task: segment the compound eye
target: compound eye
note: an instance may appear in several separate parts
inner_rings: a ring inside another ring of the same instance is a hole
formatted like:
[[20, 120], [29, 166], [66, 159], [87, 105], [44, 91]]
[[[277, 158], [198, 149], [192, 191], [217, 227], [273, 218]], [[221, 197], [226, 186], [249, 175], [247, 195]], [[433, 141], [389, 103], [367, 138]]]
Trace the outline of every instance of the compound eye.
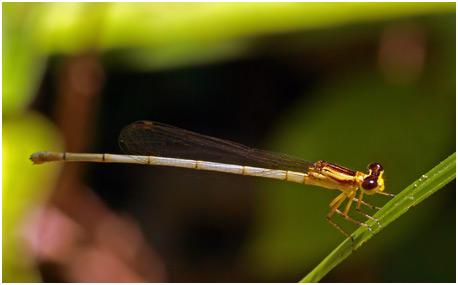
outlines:
[[373, 163], [372, 163], [368, 165], [368, 169], [372, 171], [373, 172], [378, 172], [383, 171], [383, 168], [381, 164], [375, 162]]
[[377, 188], [378, 185], [377, 180], [371, 177], [366, 177], [368, 178], [365, 178], [362, 184], [362, 187], [366, 190], [372, 190], [376, 188]]

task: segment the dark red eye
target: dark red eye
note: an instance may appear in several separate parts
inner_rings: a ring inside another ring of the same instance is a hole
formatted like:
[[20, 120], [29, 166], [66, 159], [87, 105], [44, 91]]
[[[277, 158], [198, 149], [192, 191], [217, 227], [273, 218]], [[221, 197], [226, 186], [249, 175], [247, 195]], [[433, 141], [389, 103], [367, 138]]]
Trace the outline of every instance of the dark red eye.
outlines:
[[383, 168], [381, 164], [375, 162], [373, 163], [372, 163], [368, 165], [368, 169], [373, 171], [374, 172], [378, 172], [383, 171]]
[[371, 190], [375, 189], [378, 185], [377, 180], [371, 177], [366, 177], [368, 178], [365, 178], [362, 184], [362, 187], [366, 190]]

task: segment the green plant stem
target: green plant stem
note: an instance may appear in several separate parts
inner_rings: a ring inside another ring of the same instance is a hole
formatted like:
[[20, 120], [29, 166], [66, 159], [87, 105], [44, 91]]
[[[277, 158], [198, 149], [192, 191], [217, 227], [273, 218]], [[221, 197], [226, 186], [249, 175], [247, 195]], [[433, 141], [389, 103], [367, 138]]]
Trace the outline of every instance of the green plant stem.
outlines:
[[[440, 189], [456, 177], [456, 153], [454, 153], [410, 185], [399, 194], [388, 202], [385, 206], [374, 215], [374, 218], [378, 219], [384, 228], [393, 221], [403, 214], [413, 206], [417, 205], [426, 198]], [[347, 238], [317, 266], [305, 277], [300, 281], [301, 283], [312, 282], [318, 282], [329, 272], [352, 253], [352, 242]], [[351, 235], [354, 239], [354, 250], [356, 250], [373, 236], [366, 227], [360, 227]], [[382, 230], [375, 225], [373, 221], [369, 220], [367, 222], [377, 232]]]

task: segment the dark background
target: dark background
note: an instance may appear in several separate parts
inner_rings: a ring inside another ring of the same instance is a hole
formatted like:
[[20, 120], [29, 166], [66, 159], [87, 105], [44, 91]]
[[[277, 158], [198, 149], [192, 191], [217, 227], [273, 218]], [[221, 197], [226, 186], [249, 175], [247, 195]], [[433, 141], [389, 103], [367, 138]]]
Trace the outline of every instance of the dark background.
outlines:
[[[455, 17], [454, 3], [425, 6], [414, 2], [410, 5], [294, 4], [276, 7], [257, 5], [171, 4], [132, 4], [127, 6], [86, 4], [64, 5], [4, 5], [4, 37], [13, 58], [21, 51], [35, 59], [41, 69], [31, 68], [28, 88], [11, 86], [3, 96], [4, 157], [4, 191], [11, 191], [21, 178], [5, 171], [14, 167], [6, 164], [17, 149], [31, 153], [42, 150], [118, 153], [117, 137], [123, 127], [137, 120], [151, 120], [258, 148], [285, 153], [313, 161], [325, 160], [364, 172], [368, 163], [376, 161], [385, 166], [386, 192], [398, 193], [453, 152], [455, 148]], [[325, 220], [329, 204], [336, 195], [336, 191], [286, 182], [149, 166], [81, 163], [72, 165], [52, 164], [31, 167], [25, 160], [22, 173], [30, 174], [21, 193], [3, 197], [5, 232], [24, 222], [15, 213], [28, 217], [31, 208], [43, 207], [50, 217], [27, 223], [26, 242], [37, 266], [19, 266], [12, 256], [21, 242], [3, 252], [8, 280], [33, 280], [91, 282], [95, 281], [230, 282], [296, 282], [306, 275], [345, 238]], [[454, 181], [398, 219], [347, 259], [322, 280], [328, 282], [455, 282], [455, 185]], [[60, 29], [45, 30], [50, 21], [62, 21], [65, 39], [57, 40]], [[30, 202], [5, 207], [5, 200], [24, 201]], [[373, 204], [382, 205], [388, 200], [369, 196]], [[84, 21], [81, 11], [93, 11], [93, 15]], [[355, 228], [339, 221], [350, 233]], [[27, 53], [31, 46], [42, 52]], [[30, 22], [41, 24], [30, 29]], [[44, 15], [55, 15], [46, 21]]]

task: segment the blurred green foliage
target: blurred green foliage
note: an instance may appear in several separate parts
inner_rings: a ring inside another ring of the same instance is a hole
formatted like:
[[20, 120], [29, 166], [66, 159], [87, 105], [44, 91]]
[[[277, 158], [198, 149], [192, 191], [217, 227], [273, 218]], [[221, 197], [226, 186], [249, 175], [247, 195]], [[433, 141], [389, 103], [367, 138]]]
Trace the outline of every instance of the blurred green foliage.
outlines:
[[8, 4], [3, 4], [3, 27], [2, 29], [4, 42], [2, 46], [3, 50], [2, 57], [3, 61], [2, 86], [3, 119], [23, 112], [34, 95], [40, 82], [43, 71], [46, 58], [37, 47], [37, 34], [34, 29], [34, 24], [37, 20], [37, 11], [25, 3], [10, 3]]
[[[307, 44], [320, 48], [340, 44], [345, 38], [341, 32], [369, 22], [376, 23], [424, 15], [437, 15], [423, 21], [432, 41], [422, 77], [400, 83], [392, 82], [371, 65], [354, 68], [341, 77], [331, 79], [314, 91], [312, 100], [297, 101], [278, 123], [268, 148], [312, 160], [326, 159], [361, 171], [372, 159], [381, 162], [387, 170], [387, 191], [395, 193], [454, 151], [455, 127], [455, 37], [455, 3], [3, 3], [3, 227], [3, 282], [39, 280], [25, 253], [18, 254], [22, 246], [16, 234], [21, 221], [29, 210], [45, 201], [59, 166], [45, 168], [33, 167], [27, 159], [32, 152], [45, 149], [60, 150], [61, 144], [57, 130], [44, 118], [27, 110], [36, 93], [49, 57], [61, 54], [71, 55], [90, 50], [100, 52], [107, 65], [121, 64], [136, 69], [177, 69], [185, 66], [225, 61], [255, 53], [257, 41], [264, 36], [309, 31], [315, 36]], [[259, 209], [257, 232], [247, 246], [243, 267], [270, 280], [288, 272], [307, 272], [343, 238], [325, 220], [327, 205], [336, 193], [311, 187], [280, 182], [263, 182], [263, 209]], [[441, 211], [447, 197], [443, 196], [415, 209], [415, 214], [406, 215], [388, 230], [384, 231], [340, 269], [351, 272], [365, 264], [380, 268], [378, 280], [401, 281], [399, 274], [382, 274], [388, 270], [397, 271], [387, 265], [383, 267], [383, 260], [404, 250], [404, 255], [412, 255], [418, 248], [408, 250], [400, 247], [420, 234], [431, 213]], [[450, 281], [449, 276], [439, 276], [437, 280]]]
[[55, 126], [38, 114], [32, 111], [13, 119], [3, 120], [2, 129], [3, 140], [2, 153], [3, 178], [2, 183], [2, 209], [3, 217], [2, 221], [3, 259], [3, 282], [38, 282], [39, 278], [29, 251], [24, 245], [24, 236], [30, 241], [37, 242], [37, 237], [30, 236], [25, 226], [21, 226], [27, 215], [39, 210], [39, 206], [45, 203], [56, 180], [59, 166], [55, 164], [49, 168], [42, 168], [32, 165], [28, 158], [31, 154], [39, 149], [61, 149], [60, 142]]

